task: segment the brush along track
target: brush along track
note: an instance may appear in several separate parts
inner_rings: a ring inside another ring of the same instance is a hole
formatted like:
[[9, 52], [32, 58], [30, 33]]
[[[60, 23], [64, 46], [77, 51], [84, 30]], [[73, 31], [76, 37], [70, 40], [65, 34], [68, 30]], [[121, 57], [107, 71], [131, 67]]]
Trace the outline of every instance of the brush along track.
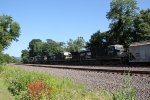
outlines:
[[92, 71], [105, 72], [120, 73], [124, 73], [132, 75], [131, 74], [137, 75], [135, 74], [145, 75], [149, 75], [150, 77], [150, 68], [146, 67], [147, 68], [143, 67], [144, 68], [140, 67], [132, 67], [134, 68], [130, 67], [111, 67], [97, 66], [92, 67], [94, 66], [75, 66], [61, 65], [52, 65], [38, 64], [26, 64], [24, 65], [30, 66], [45, 67], [53, 68], [64, 69], [79, 70], [88, 71]]

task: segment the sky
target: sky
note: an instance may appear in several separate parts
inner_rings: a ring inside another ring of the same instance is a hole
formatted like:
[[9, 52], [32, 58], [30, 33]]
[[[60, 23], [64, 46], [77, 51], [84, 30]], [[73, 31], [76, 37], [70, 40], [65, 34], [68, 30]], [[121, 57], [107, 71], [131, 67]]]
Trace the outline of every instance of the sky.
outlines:
[[[43, 42], [47, 39], [51, 39], [55, 41], [62, 42], [67, 42], [71, 37], [71, 39], [75, 39], [80, 36], [84, 38], [86, 42], [87, 41], [89, 40], [92, 34], [99, 30], [102, 32], [107, 31], [109, 26], [110, 21], [106, 18], [106, 14], [110, 9], [110, 4], [111, 0], [0, 0], [0, 15], [7, 15], [12, 16], [13, 20], [19, 23], [19, 24], [21, 28], [21, 34], [18, 42], [12, 42], [10, 46], [3, 53], [7, 53], [12, 56], [19, 57], [21, 56], [21, 52], [23, 49], [27, 49], [29, 42], [33, 39], [41, 39]], [[138, 4], [137, 6], [141, 9], [145, 9], [150, 8], [150, 0], [137, 0]]]

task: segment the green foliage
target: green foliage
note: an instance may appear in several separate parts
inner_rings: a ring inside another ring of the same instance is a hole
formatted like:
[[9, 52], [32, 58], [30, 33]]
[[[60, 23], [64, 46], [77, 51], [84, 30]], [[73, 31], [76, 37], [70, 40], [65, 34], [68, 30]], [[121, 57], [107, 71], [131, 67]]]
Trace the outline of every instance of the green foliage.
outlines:
[[34, 39], [30, 41], [29, 46], [29, 56], [31, 57], [39, 55], [41, 55], [42, 51], [42, 46], [43, 44], [42, 40], [38, 39]]
[[[0, 78], [0, 99], [3, 100], [12, 100], [12, 96], [10, 92], [8, 90], [6, 85], [5, 87], [5, 81], [4, 80]], [[0, 74], [1, 72], [1, 66], [0, 68]]]
[[90, 39], [88, 43], [87, 41], [86, 47], [92, 51], [95, 54], [96, 51], [99, 51], [99, 48], [102, 48], [107, 46], [108, 45], [121, 44], [125, 46], [123, 47], [127, 47], [133, 42], [137, 42], [141, 41], [148, 40], [150, 39], [150, 9], [144, 10], [141, 11], [139, 15], [137, 12], [138, 12], [137, 1], [135, 0], [112, 0], [112, 2], [110, 4], [110, 11], [106, 14], [107, 19], [111, 20], [111, 22], [109, 26], [110, 30], [107, 31], [102, 33], [99, 31], [93, 34]]
[[0, 53], [0, 64], [9, 63], [18, 63], [20, 61], [18, 60], [14, 57], [12, 57], [7, 54]]
[[132, 88], [126, 88], [128, 89], [124, 89], [117, 92], [113, 95], [113, 100], [135, 100], [136, 96], [135, 93], [136, 95], [136, 91]]
[[110, 10], [107, 14], [107, 18], [112, 20], [112, 22], [119, 22], [117, 21], [122, 20], [126, 22], [122, 22], [122, 24], [127, 25], [128, 25], [132, 24], [133, 18], [133, 17], [137, 15], [137, 12], [136, 12], [138, 9], [137, 5], [137, 1], [135, 0], [112, 0], [112, 2], [110, 4]]
[[22, 60], [25, 64], [27, 62], [27, 58], [30, 57], [39, 56], [52, 55], [57, 54], [61, 52], [62, 52], [66, 51], [64, 50], [72, 52], [77, 52], [81, 51], [82, 48], [83, 50], [85, 42], [83, 38], [82, 37], [78, 37], [77, 39], [73, 41], [74, 40], [70, 39], [67, 45], [67, 47], [66, 49], [64, 45], [66, 44], [63, 42], [57, 42], [51, 39], [47, 39], [46, 42], [43, 42], [39, 39], [35, 39], [31, 40], [30, 44], [29, 42], [29, 48], [28, 46], [29, 52], [26, 50], [22, 50]]
[[44, 43], [43, 44], [42, 51], [42, 55], [51, 55], [59, 53], [64, 51], [64, 47], [63, 49], [64, 43], [62, 42], [55, 42], [55, 41], [51, 39], [46, 39], [48, 40]]
[[129, 74], [124, 80], [124, 84], [123, 88], [118, 91], [115, 93], [113, 93], [113, 100], [136, 100], [136, 91], [131, 85], [130, 83], [131, 79]]
[[[56, 54], [60, 52], [63, 52], [64, 50], [63, 45], [64, 47], [64, 43], [62, 42], [56, 42], [50, 39], [47, 39], [46, 42], [43, 42], [39, 39], [33, 39], [29, 44], [29, 57], [40, 56], [51, 55]], [[27, 56], [28, 58], [27, 51], [26, 53], [25, 56], [26, 54], [25, 60]], [[24, 53], [26, 52], [22, 52], [22, 54]]]
[[29, 55], [28, 49], [27, 51], [26, 49], [21, 51], [22, 55], [21, 53], [22, 62], [24, 63], [27, 63]]
[[132, 41], [134, 37], [131, 36], [132, 33], [134, 28], [133, 27], [134, 22], [133, 22], [137, 14], [137, 11], [138, 9], [136, 0], [113, 0], [110, 5], [110, 10], [107, 14], [107, 18], [111, 20], [112, 22], [110, 24], [110, 33], [113, 35], [111, 36], [113, 39], [112, 44], [123, 44], [124, 46], [128, 46]]
[[13, 56], [10, 58], [12, 59], [12, 63], [20, 63], [20, 60], [16, 58]]
[[134, 40], [134, 41], [138, 41], [149, 40], [150, 38], [150, 9], [146, 9], [148, 10], [141, 10], [139, 15], [135, 18], [134, 23], [135, 31], [133, 35], [135, 37]]
[[104, 42], [106, 42], [105, 35], [105, 33], [100, 33], [102, 32], [98, 31], [94, 33], [91, 37], [89, 41], [89, 46], [99, 46], [103, 45]]
[[89, 41], [90, 42], [86, 42], [88, 43], [86, 44], [88, 49], [92, 51], [92, 54], [94, 58], [98, 52], [101, 52], [99, 51], [103, 48], [104, 50], [106, 46], [107, 47], [109, 43], [109, 39], [110, 37], [108, 33], [106, 32], [102, 33], [99, 31], [98, 31], [94, 33], [91, 37]]
[[75, 40], [69, 39], [68, 43], [67, 41], [67, 46], [66, 50], [70, 52], [79, 52], [83, 49], [85, 45], [84, 46], [85, 42], [86, 41], [82, 38], [84, 37], [79, 37]]
[[12, 41], [17, 41], [17, 39], [20, 35], [20, 27], [18, 23], [13, 21], [12, 17], [11, 16], [3, 15], [4, 16], [0, 16], [0, 51], [4, 50], [5, 49], [9, 46]]

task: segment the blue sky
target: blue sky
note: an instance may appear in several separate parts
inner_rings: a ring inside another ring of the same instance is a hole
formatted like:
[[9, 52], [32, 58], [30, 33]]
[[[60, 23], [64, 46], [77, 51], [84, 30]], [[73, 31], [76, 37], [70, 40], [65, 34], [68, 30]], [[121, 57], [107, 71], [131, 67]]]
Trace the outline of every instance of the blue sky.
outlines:
[[[0, 15], [9, 15], [13, 17], [14, 21], [16, 21], [20, 24], [21, 28], [21, 34], [18, 42], [12, 42], [11, 46], [6, 50], [3, 52], [9, 54], [12, 56], [20, 57], [21, 53], [21, 50], [25, 49], [28, 47], [28, 43], [33, 39], [39, 38], [40, 39], [44, 41], [47, 39], [52, 39], [56, 41], [67, 42], [70, 38], [75, 39], [79, 36], [82, 36], [87, 41], [89, 40], [91, 35], [98, 30], [102, 32], [107, 31], [110, 22], [106, 18], [106, 14], [109, 10], [110, 8], [110, 4], [111, 0], [0, 0]], [[145, 9], [150, 8], [150, 0], [138, 0], [138, 7], [140, 7], [140, 9]]]

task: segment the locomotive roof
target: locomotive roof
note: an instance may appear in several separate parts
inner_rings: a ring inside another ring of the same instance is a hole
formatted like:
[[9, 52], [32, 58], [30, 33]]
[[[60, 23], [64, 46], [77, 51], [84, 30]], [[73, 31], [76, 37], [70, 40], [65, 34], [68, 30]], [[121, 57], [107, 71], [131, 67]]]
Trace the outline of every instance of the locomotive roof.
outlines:
[[146, 41], [144, 41], [136, 42], [132, 43], [130, 46], [137, 46], [146, 45], [150, 45], [150, 40]]

